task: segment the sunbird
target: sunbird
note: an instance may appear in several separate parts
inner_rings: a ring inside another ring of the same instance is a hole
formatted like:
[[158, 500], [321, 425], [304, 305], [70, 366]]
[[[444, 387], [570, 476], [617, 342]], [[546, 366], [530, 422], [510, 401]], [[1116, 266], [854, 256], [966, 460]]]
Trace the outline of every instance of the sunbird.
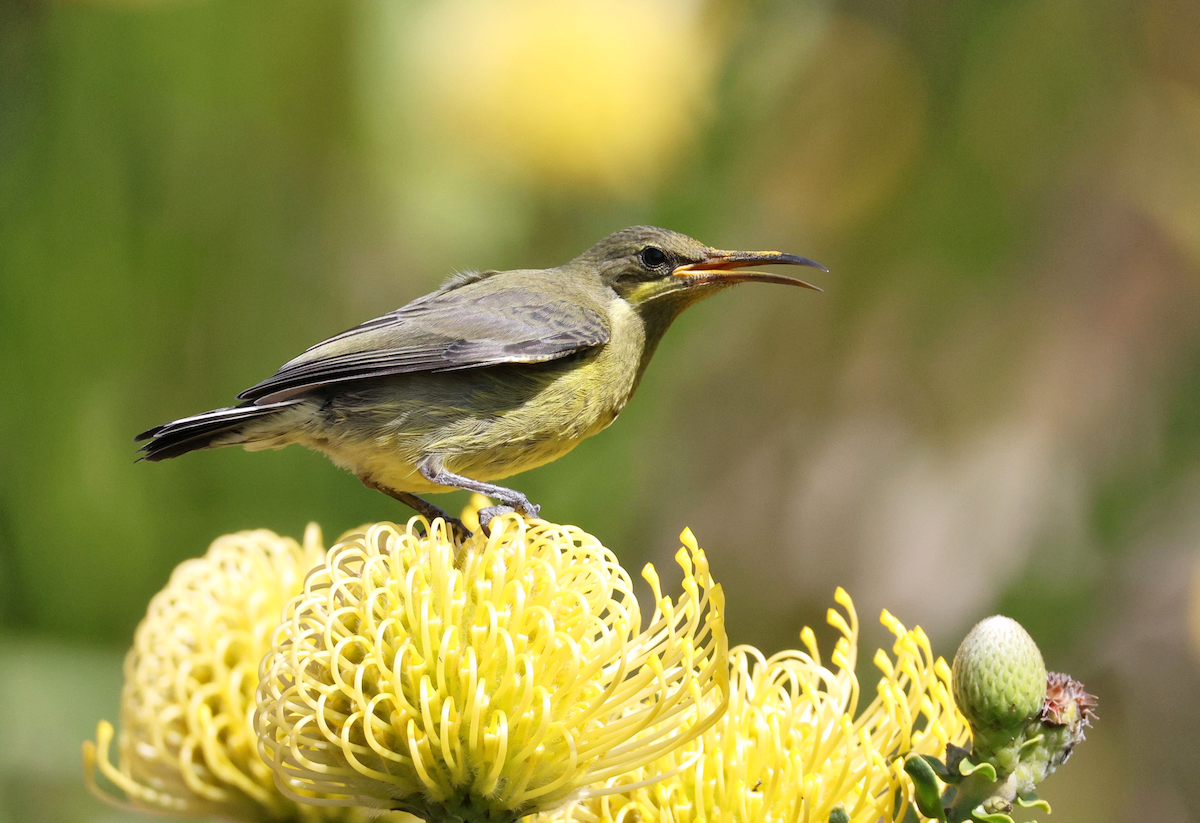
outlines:
[[682, 234], [657, 227], [636, 226], [613, 233], [570, 262], [554, 268], [457, 273], [434, 292], [315, 345], [282, 366], [275, 374], [238, 395], [239, 404], [165, 423], [136, 436], [145, 460], [158, 461], [201, 449], [239, 444], [251, 452], [298, 443], [323, 453], [370, 488], [388, 494], [431, 520], [439, 517], [461, 533], [463, 525], [418, 495], [463, 489], [484, 494], [499, 503], [478, 513], [482, 528], [497, 514], [515, 511], [534, 518], [541, 509], [521, 493], [493, 482], [553, 461], [614, 422], [635, 391], [661, 338], [682, 310], [713, 293], [743, 281], [820, 288], [781, 274], [747, 271], [754, 265], [785, 264], [827, 269], [808, 258], [772, 251], [720, 251]]

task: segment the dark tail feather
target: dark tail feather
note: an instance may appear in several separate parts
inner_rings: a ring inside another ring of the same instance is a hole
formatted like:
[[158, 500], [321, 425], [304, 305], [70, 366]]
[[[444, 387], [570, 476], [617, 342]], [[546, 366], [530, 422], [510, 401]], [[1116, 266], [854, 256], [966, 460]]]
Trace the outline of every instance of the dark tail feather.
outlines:
[[141, 458], [152, 462], [175, 457], [196, 450], [213, 446], [215, 440], [223, 436], [235, 434], [249, 422], [273, 415], [286, 408], [296, 405], [297, 400], [258, 405], [251, 404], [214, 410], [167, 423], [143, 432], [135, 437], [135, 442], [143, 442]]

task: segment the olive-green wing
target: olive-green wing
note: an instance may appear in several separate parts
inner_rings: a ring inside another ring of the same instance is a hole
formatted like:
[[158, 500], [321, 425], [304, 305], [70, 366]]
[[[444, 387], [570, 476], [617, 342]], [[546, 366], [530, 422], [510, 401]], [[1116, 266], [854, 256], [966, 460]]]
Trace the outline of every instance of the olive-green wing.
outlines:
[[238, 395], [238, 399], [257, 403], [274, 401], [329, 384], [416, 372], [435, 372], [484, 367], [508, 363], [532, 363], [550, 361], [609, 341], [609, 326], [604, 313], [571, 295], [553, 298], [528, 287], [500, 289], [491, 283], [486, 291], [466, 288], [434, 294], [326, 340], [284, 365], [276, 374]]

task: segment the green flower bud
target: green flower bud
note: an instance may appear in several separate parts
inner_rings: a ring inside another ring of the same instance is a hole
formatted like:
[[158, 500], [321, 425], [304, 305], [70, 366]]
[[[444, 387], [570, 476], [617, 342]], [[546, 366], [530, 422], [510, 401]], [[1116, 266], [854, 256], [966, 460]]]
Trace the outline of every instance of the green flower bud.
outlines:
[[955, 702], [975, 732], [1014, 729], [1040, 714], [1046, 696], [1047, 674], [1041, 653], [1031, 637], [1015, 620], [1001, 616], [992, 616], [978, 623], [962, 642], [955, 657], [952, 669]]

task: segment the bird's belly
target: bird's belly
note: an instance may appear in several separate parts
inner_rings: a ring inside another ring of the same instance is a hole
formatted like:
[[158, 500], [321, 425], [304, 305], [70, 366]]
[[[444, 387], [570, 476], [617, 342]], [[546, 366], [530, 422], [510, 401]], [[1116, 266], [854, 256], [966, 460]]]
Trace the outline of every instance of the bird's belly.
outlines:
[[580, 361], [489, 368], [471, 372], [407, 375], [331, 396], [304, 443], [327, 454], [336, 464], [394, 490], [422, 494], [451, 490], [426, 479], [417, 468], [423, 460], [437, 456], [448, 471], [487, 483], [540, 466], [566, 454], [582, 440], [606, 428], [616, 418], [632, 390], [632, 378], [614, 377], [586, 358]]
[[[474, 447], [442, 455], [443, 466], [451, 472], [468, 478], [485, 482], [496, 481], [551, 462], [571, 450], [582, 438], [547, 437], [539, 440], [524, 439], [501, 442], [491, 439]], [[335, 446], [326, 445], [317, 448], [325, 453], [338, 465], [362, 477], [370, 479], [393, 490], [419, 494], [451, 491], [455, 488], [432, 483], [421, 474], [419, 464], [436, 451], [413, 458], [409, 449], [390, 444], [383, 449], [373, 443], [343, 444]], [[408, 439], [397, 436], [396, 441]]]
[[460, 475], [489, 482], [502, 479], [543, 465], [559, 458], [574, 448], [585, 437], [602, 429], [603, 425], [586, 434], [576, 436], [552, 432], [545, 432], [531, 436], [515, 436], [503, 443], [495, 442], [487, 449], [469, 450], [446, 456], [445, 465], [451, 471]]

